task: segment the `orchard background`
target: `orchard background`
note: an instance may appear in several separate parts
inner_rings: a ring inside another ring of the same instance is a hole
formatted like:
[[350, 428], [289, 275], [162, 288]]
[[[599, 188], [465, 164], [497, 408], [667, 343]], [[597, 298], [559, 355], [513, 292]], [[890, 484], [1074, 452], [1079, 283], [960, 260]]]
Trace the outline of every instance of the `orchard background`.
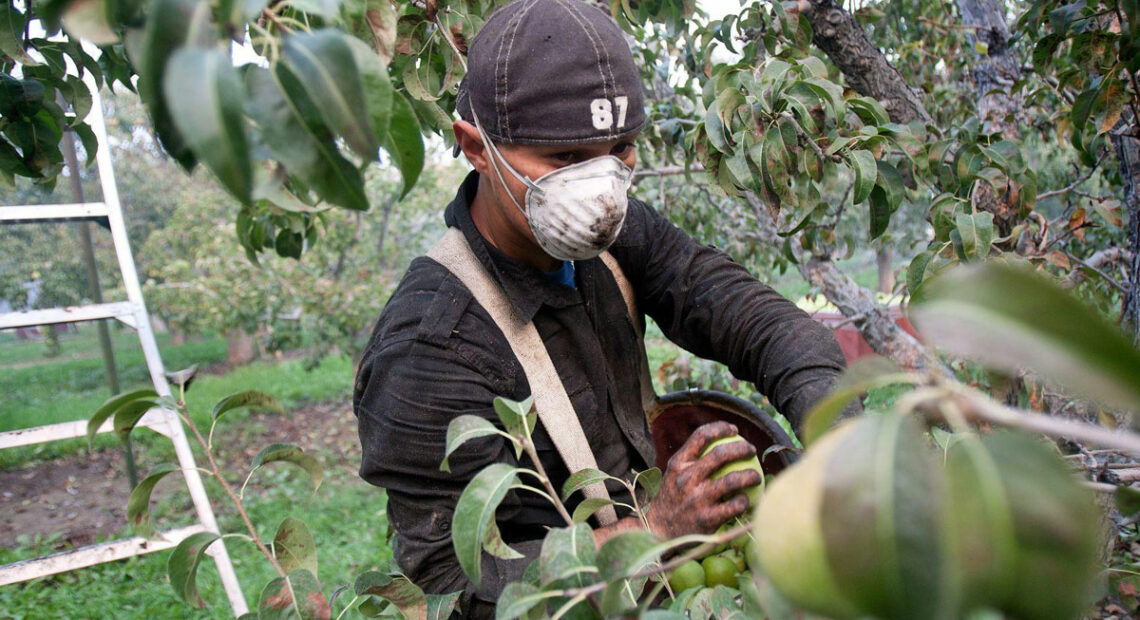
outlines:
[[[1135, 344], [1140, 341], [1140, 5], [1132, 0], [1087, 2], [968, 0], [800, 1], [699, 4], [674, 0], [599, 2], [625, 29], [646, 83], [650, 123], [641, 137], [635, 194], [840, 330], [857, 329], [870, 349], [904, 370], [980, 390], [1002, 405], [1124, 431], [1136, 406]], [[185, 404], [200, 423], [214, 400], [249, 387], [275, 396], [293, 416], [236, 413], [223, 451], [239, 484], [252, 453], [286, 434], [324, 459], [329, 478], [315, 496], [292, 477], [252, 488], [250, 511], [262, 510], [268, 533], [300, 504], [322, 547], [321, 584], [343, 584], [362, 571], [388, 566], [382, 494], [358, 481], [350, 404], [353, 358], [407, 262], [442, 233], [441, 212], [466, 168], [450, 156], [450, 123], [462, 65], [457, 56], [498, 1], [256, 0], [12, 0], [0, 9], [0, 205], [72, 202], [66, 183], [78, 175], [85, 196], [98, 200], [91, 130], [81, 121], [92, 104], [76, 74], [89, 71], [103, 88], [116, 174], [149, 308], [162, 327], [166, 367], [203, 366]], [[106, 486], [123, 492], [82, 510], [72, 509], [92, 486], [79, 472], [122, 469], [109, 437], [87, 455], [78, 443], [2, 454], [5, 561], [113, 534], [124, 524], [125, 479]], [[85, 418], [108, 396], [91, 327], [0, 335], [0, 430]], [[161, 560], [152, 557], [0, 589], [0, 608], [13, 616], [108, 614], [134, 604], [145, 614], [174, 604]], [[20, 225], [0, 229], [0, 305], [15, 309], [55, 307], [91, 299], [88, 278], [70, 226]], [[929, 293], [935, 277], [960, 263], [1026, 264], [1070, 294], [1133, 345], [1124, 349], [1070, 329], [1091, 320], [1042, 287], [991, 289], [992, 298], [930, 324], [934, 337], [917, 339], [896, 320]], [[766, 403], [720, 367], [680, 352], [651, 328], [648, 349], [658, 391], [707, 386]], [[1136, 520], [1116, 513], [1097, 615], [1127, 615], [1137, 609]], [[1089, 483], [1127, 486], [1140, 478], [1132, 457], [1071, 438], [1059, 448]], [[113, 339], [123, 390], [146, 384], [128, 333]], [[93, 228], [99, 276], [108, 299], [119, 293], [108, 234]], [[915, 392], [913, 386], [885, 383], [862, 396], [868, 411], [889, 410]], [[274, 571], [240, 549], [235, 562], [252, 601]], [[43, 502], [33, 481], [58, 471], [76, 472], [53, 480], [78, 492]], [[159, 443], [140, 439], [139, 462], [144, 470], [168, 457]], [[185, 497], [172, 495], [156, 507], [155, 518], [177, 520]], [[226, 614], [209, 571], [203, 571], [203, 596]], [[82, 166], [66, 167], [67, 136], [75, 136]], [[1126, 385], [1117, 391], [1084, 380], [1097, 373]], [[1044, 326], [1018, 303], [1053, 321]]]

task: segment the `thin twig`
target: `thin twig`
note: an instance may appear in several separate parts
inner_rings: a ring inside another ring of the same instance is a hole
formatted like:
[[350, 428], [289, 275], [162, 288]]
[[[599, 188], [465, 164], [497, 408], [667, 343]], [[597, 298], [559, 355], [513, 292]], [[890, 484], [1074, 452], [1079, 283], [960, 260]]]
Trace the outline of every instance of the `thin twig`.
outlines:
[[1035, 198], [1037, 202], [1052, 197], [1062, 195], [1074, 190], [1090, 178], [1094, 174], [1106, 157], [1107, 153], [1102, 153], [1100, 157], [1094, 165], [1086, 171], [1086, 173], [1071, 184], [1065, 187], [1055, 190], [1048, 191], [1040, 194]]
[[782, 112], [779, 116], [789, 121], [798, 135], [806, 141], [816, 154], [820, 161], [826, 162], [828, 159], [822, 150], [798, 122], [792, 114], [788, 112]]
[[262, 14], [267, 20], [271, 22], [286, 34], [292, 34], [293, 32], [291, 28], [290, 28], [281, 21], [276, 13], [268, 8], [263, 8]]
[[181, 396], [176, 402], [180, 416], [193, 433], [199, 443], [205, 451], [214, 478], [218, 480], [223, 489], [235, 505], [253, 541], [260, 551], [264, 554], [281, 578], [286, 577], [286, 573], [280, 565], [274, 555], [270, 552], [261, 539], [251, 521], [241, 501], [221, 474], [216, 461], [206, 442], [198, 429], [191, 419], [184, 401]]
[[568, 526], [573, 527], [575, 524], [572, 518], [559, 498], [558, 494], [554, 488], [539, 458], [533, 442], [527, 437], [520, 437], [523, 448], [533, 463], [539, 476], [540, 481], [551, 497], [556, 509], [563, 518]]
[[1110, 285], [1123, 293], [1127, 293], [1129, 289], [1118, 282], [1110, 276], [1096, 267], [1085, 262], [1077, 258], [1068, 252], [1063, 252], [1070, 260], [1095, 273]]
[[924, 413], [941, 416], [939, 405], [946, 396], [955, 404], [968, 421], [975, 423], [982, 422], [1038, 433], [1052, 437], [1067, 438], [1090, 444], [1116, 449], [1134, 455], [1140, 455], [1140, 436], [1129, 433], [1116, 433], [1101, 427], [1033, 412], [1007, 408], [962, 386], [944, 382], [940, 391], [917, 405]]

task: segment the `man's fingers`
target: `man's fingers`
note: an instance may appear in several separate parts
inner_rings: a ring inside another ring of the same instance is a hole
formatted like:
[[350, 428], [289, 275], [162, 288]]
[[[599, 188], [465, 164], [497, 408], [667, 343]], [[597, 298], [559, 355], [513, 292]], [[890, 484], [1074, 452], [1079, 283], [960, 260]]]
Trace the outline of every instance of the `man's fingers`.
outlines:
[[708, 531], [712, 531], [732, 519], [744, 515], [748, 508], [749, 503], [746, 495], [739, 494], [723, 502], [717, 503], [702, 511], [701, 518], [701, 525]]
[[706, 462], [711, 471], [714, 471], [725, 465], [732, 462], [751, 458], [756, 455], [756, 450], [754, 446], [747, 441], [735, 441], [717, 446], [704, 455], [701, 460]]
[[671, 468], [675, 459], [679, 464], [698, 460], [707, 445], [717, 440], [737, 434], [737, 427], [728, 422], [716, 421], [698, 427], [670, 460]]
[[761, 483], [762, 479], [761, 473], [755, 470], [748, 469], [732, 472], [710, 483], [711, 493], [718, 499], [738, 494], [745, 489], [757, 486]]

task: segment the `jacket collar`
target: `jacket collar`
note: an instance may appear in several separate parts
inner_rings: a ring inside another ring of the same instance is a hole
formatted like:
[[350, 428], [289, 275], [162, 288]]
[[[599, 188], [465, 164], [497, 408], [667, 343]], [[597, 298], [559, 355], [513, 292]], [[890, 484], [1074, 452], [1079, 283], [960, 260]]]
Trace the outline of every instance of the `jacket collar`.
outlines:
[[506, 255], [486, 241], [478, 231], [470, 215], [469, 209], [478, 187], [479, 177], [477, 172], [472, 171], [462, 183], [455, 198], [445, 210], [444, 218], [447, 226], [458, 228], [464, 235], [474, 254], [490, 275], [502, 288], [513, 307], [523, 321], [530, 323], [543, 304], [555, 308], [563, 308], [582, 301], [575, 289], [561, 285], [536, 268]]

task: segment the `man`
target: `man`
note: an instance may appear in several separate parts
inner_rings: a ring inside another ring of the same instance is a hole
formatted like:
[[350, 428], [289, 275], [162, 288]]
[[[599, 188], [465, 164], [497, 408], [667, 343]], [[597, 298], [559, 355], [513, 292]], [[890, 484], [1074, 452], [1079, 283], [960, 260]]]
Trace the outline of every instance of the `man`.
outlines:
[[[635, 138], [645, 122], [639, 74], [620, 29], [603, 12], [579, 0], [519, 0], [498, 9], [472, 41], [454, 129], [458, 145], [474, 169], [444, 214], [519, 321], [536, 329], [564, 390], [598, 467], [617, 477], [650, 467], [655, 457], [642, 406], [641, 342], [614, 275], [598, 255], [607, 249], [632, 287], [639, 311], [652, 317], [670, 339], [698, 355], [724, 362], [736, 376], [753, 381], [794, 424], [827, 390], [843, 367], [843, 357], [831, 333], [715, 249], [698, 243], [644, 203], [625, 196], [636, 160]], [[464, 486], [484, 467], [495, 462], [517, 463], [512, 449], [497, 435], [469, 442], [450, 457], [450, 472], [440, 472], [447, 426], [457, 415], [472, 414], [496, 421], [491, 402], [497, 395], [519, 401], [533, 394], [527, 373], [501, 326], [475, 298], [472, 286], [434, 258], [415, 259], [380, 317], [361, 364], [354, 399], [363, 453], [361, 477], [388, 490], [388, 515], [396, 534], [395, 557], [402, 570], [429, 593], [465, 592], [461, 602], [465, 616], [489, 616], [504, 584], [518, 579], [538, 553], [547, 528], [565, 525], [548, 501], [531, 493], [510, 493], [496, 515], [503, 539], [527, 558], [505, 561], [484, 553], [482, 586], [473, 588], [460, 568], [451, 544], [451, 515]], [[711, 532], [748, 507], [741, 490], [759, 483], [757, 472], [737, 472], [711, 482], [710, 475], [726, 463], [755, 454], [746, 442], [730, 442], [700, 456], [707, 444], [736, 432], [727, 422], [700, 427], [669, 463], [661, 490], [648, 513], [649, 527], [662, 537]], [[558, 489], [570, 473], [559, 451], [560, 431], [552, 437], [543, 421], [533, 439], [544, 467]], [[620, 512], [621, 520], [595, 529], [598, 544], [621, 530], [642, 525]], [[609, 493], [621, 501], [621, 485], [609, 485]]]

